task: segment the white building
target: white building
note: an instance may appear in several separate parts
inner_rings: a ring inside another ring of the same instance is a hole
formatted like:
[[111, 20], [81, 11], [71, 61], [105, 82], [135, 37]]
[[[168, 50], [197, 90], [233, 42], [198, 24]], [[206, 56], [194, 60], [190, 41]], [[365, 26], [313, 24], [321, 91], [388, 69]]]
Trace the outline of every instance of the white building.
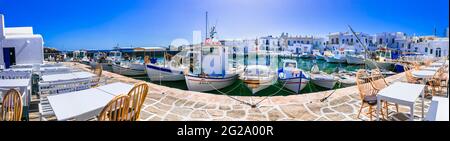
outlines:
[[323, 50], [325, 47], [326, 42], [324, 38], [312, 36], [289, 36], [289, 34], [287, 33], [282, 33], [282, 34], [279, 39], [280, 39], [280, 45], [282, 48], [282, 50], [290, 49], [295, 48], [299, 46], [311, 46], [310, 50], [315, 49]]
[[5, 28], [4, 15], [0, 14], [0, 65], [8, 69], [11, 65], [20, 64], [42, 64], [44, 59], [43, 46], [43, 40], [42, 36], [38, 34], [34, 34], [32, 27], [9, 27]]
[[357, 36], [364, 45], [370, 49], [368, 50], [373, 50], [377, 49], [373, 42], [373, 37], [368, 34], [360, 32], [356, 33], [356, 36], [353, 35], [353, 33], [345, 32], [338, 32], [334, 33], [330, 33], [328, 36], [327, 47], [327, 49], [331, 49], [344, 48], [350, 50], [354, 50], [359, 53], [364, 51], [364, 46], [363, 48], [356, 37]]
[[449, 55], [449, 39], [447, 38], [441, 38], [433, 36], [423, 36], [419, 37], [414, 37], [415, 41], [412, 45], [411, 51], [420, 53], [428, 56], [439, 57], [445, 57]]

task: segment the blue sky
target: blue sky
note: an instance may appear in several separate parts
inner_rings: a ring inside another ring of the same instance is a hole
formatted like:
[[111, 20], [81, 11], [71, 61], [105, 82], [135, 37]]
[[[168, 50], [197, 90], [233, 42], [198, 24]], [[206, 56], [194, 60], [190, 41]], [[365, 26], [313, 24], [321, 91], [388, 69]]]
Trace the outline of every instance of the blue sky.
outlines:
[[0, 0], [0, 13], [5, 14], [6, 26], [33, 26], [35, 33], [43, 35], [46, 46], [55, 47], [61, 49], [110, 49], [117, 44], [124, 46], [132, 46], [168, 45], [175, 39], [181, 38], [192, 41], [192, 30], [204, 30], [205, 22], [204, 17], [205, 11], [209, 11], [210, 23], [217, 24], [220, 39], [241, 38], [252, 38], [269, 35], [279, 35], [283, 32], [301, 35], [325, 35], [331, 32], [348, 31], [346, 25], [352, 25], [355, 30], [372, 34], [380, 32], [394, 32], [401, 31], [409, 34], [428, 35], [433, 33], [433, 28], [436, 27], [439, 34], [443, 34], [444, 30], [448, 27], [449, 9], [449, 0], [62, 0]]

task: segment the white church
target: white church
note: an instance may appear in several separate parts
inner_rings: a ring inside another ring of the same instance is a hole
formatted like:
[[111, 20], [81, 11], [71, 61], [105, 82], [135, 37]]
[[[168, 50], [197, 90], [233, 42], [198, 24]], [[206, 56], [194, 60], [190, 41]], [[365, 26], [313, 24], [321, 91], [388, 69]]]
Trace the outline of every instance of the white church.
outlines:
[[0, 14], [0, 69], [8, 68], [13, 65], [26, 64], [42, 64], [44, 59], [44, 55], [43, 51], [44, 49], [43, 44], [44, 44], [42, 36], [38, 34], [33, 34], [33, 27], [5, 27], [4, 15]]

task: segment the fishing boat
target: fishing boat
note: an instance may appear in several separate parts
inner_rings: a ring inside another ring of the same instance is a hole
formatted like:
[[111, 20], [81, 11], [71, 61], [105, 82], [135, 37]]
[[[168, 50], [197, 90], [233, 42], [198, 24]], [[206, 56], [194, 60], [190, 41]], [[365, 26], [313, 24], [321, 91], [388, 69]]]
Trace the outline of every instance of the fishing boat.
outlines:
[[98, 65], [96, 64], [101, 64], [103, 69], [108, 70], [108, 68], [110, 68], [109, 64], [111, 63], [106, 60], [107, 56], [108, 57], [106, 53], [100, 52], [96, 53], [94, 53], [94, 55], [92, 59], [90, 59], [89, 65], [93, 68], [94, 68]]
[[334, 51], [334, 53], [330, 55], [325, 56], [325, 60], [329, 63], [346, 63], [347, 61], [344, 49], [343, 48], [339, 48], [341, 49]]
[[337, 77], [341, 87], [348, 87], [356, 85], [356, 72], [339, 71], [337, 73], [336, 71], [333, 75]]
[[297, 61], [288, 59], [284, 60], [283, 61], [283, 66], [282, 68], [278, 70], [278, 79], [284, 87], [298, 94], [302, 90], [304, 89], [309, 82], [309, 77], [304, 71], [297, 68]]
[[347, 63], [353, 65], [358, 65], [365, 64], [364, 59], [365, 61], [365, 57], [364, 55], [360, 55], [356, 54], [356, 51], [354, 50], [346, 50], [345, 53], [346, 51], [346, 55]]
[[146, 64], [146, 71], [148, 76], [151, 81], [178, 81], [185, 80], [185, 75], [184, 71], [188, 69], [187, 64], [188, 59], [186, 59], [187, 57], [192, 56], [196, 56], [200, 53], [189, 51], [183, 51], [173, 56], [169, 55], [165, 53], [164, 61], [160, 62], [155, 58], [150, 59], [150, 63]]
[[310, 76], [312, 83], [321, 87], [327, 88], [329, 89], [333, 89], [338, 81], [338, 78], [332, 75], [327, 74], [323, 72], [321, 72], [317, 64], [314, 64], [314, 65], [311, 70]]
[[380, 49], [376, 51], [370, 59], [366, 59], [365, 62], [368, 68], [373, 69], [378, 69], [376, 68], [387, 70], [393, 70], [396, 63], [397, 62], [392, 61], [392, 51], [384, 47], [381, 47]]
[[240, 79], [243, 80], [244, 84], [250, 89], [253, 94], [255, 94], [260, 91], [267, 88], [272, 85], [276, 83], [276, 76], [275, 72], [271, 71], [271, 70], [268, 66], [262, 65], [249, 65], [245, 70], [240, 76]]
[[[194, 65], [189, 65], [191, 71], [185, 75], [185, 79], [187, 87], [191, 91], [197, 91], [201, 92], [217, 90], [227, 87], [234, 83], [239, 74], [243, 72], [244, 68], [235, 64], [230, 64], [228, 61], [228, 48], [223, 45], [215, 38], [216, 33], [216, 28], [217, 27], [213, 26], [210, 33], [210, 37], [206, 38], [204, 42], [204, 45], [200, 45], [200, 54], [196, 60], [200, 60], [200, 71], [195, 71]], [[192, 61], [195, 59], [191, 56], [190, 59]], [[237, 56], [235, 54], [232, 56]], [[232, 59], [236, 59], [235, 57]]]
[[320, 50], [313, 50], [313, 54], [317, 60], [325, 60], [324, 55], [323, 56], [320, 52]]
[[144, 61], [139, 58], [135, 59], [137, 60], [127, 61], [123, 60], [116, 64], [117, 63], [112, 64], [112, 68], [113, 72], [119, 74], [127, 76], [139, 76], [146, 75], [146, 66], [144, 62], [148, 62], [149, 61]]

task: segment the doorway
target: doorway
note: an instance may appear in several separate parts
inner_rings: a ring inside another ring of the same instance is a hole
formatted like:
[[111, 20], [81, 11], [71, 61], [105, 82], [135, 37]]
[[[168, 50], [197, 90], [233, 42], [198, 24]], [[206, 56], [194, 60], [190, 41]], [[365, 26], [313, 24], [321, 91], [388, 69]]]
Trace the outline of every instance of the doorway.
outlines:
[[16, 48], [3, 48], [3, 59], [5, 64], [5, 68], [9, 68], [11, 67], [9, 66], [16, 65], [15, 49]]

